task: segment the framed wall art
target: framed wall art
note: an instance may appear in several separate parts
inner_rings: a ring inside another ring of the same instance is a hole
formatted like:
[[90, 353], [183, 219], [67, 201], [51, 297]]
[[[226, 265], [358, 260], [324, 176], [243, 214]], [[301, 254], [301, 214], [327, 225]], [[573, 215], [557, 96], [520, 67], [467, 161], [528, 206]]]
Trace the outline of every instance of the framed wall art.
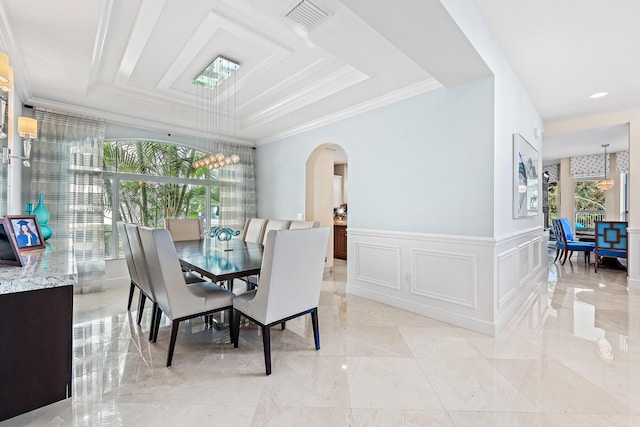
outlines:
[[513, 206], [513, 218], [519, 218], [537, 215], [539, 214], [539, 204], [540, 182], [538, 171], [538, 151], [521, 135], [517, 133], [513, 135]]

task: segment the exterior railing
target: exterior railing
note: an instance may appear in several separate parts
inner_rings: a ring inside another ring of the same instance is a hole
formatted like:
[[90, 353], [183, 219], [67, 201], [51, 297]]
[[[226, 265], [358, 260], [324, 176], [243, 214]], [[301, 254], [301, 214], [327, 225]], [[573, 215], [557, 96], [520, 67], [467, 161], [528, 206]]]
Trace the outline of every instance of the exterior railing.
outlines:
[[595, 227], [595, 222], [605, 220], [606, 212], [603, 210], [583, 210], [575, 212], [575, 223], [576, 231], [583, 229], [593, 230]]

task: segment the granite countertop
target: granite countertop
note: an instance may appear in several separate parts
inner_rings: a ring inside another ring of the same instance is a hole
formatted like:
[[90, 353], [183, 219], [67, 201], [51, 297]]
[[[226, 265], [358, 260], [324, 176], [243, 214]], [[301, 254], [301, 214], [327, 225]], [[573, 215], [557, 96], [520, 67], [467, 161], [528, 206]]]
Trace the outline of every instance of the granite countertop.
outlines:
[[73, 286], [77, 284], [77, 271], [73, 250], [66, 240], [47, 240], [45, 249], [22, 252], [24, 267], [0, 264], [0, 295], [62, 286]]
[[347, 225], [347, 221], [345, 220], [334, 220], [334, 225], [338, 225], [345, 226]]

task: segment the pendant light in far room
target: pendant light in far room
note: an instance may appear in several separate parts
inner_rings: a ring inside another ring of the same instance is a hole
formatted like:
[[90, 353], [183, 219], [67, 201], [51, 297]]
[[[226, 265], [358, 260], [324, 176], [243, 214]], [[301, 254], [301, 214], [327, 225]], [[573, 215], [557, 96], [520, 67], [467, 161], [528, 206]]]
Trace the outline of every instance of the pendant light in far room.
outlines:
[[607, 179], [607, 148], [610, 144], [603, 144], [601, 145], [604, 149], [604, 166], [603, 179], [598, 181], [597, 184], [597, 188], [602, 191], [606, 191], [612, 188], [614, 184], [612, 179]]

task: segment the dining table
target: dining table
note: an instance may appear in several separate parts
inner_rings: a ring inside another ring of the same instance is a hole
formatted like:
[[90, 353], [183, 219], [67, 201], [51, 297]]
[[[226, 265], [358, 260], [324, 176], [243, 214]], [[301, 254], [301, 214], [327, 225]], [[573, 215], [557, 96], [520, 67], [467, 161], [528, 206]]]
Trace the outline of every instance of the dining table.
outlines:
[[240, 239], [233, 239], [229, 241], [220, 241], [215, 238], [208, 237], [198, 240], [175, 242], [176, 251], [182, 267], [195, 272], [207, 278], [216, 283], [226, 282], [227, 289], [233, 291], [233, 279], [259, 274], [262, 262], [263, 246], [257, 243], [244, 241]]

